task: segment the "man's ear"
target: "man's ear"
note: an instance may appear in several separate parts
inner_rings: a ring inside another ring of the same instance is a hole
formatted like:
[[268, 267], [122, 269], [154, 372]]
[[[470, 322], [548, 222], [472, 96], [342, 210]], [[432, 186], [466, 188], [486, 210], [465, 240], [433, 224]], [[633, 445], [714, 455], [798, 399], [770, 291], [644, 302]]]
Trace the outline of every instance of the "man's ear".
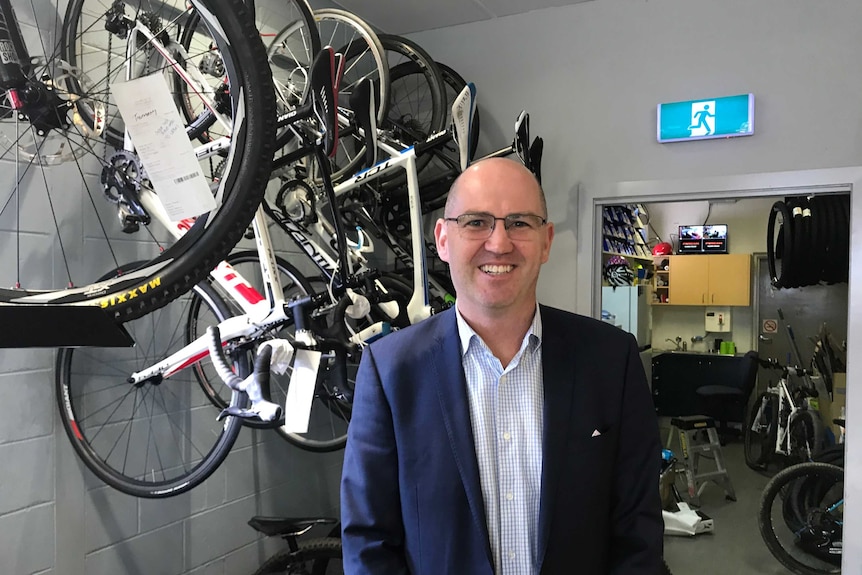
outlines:
[[555, 230], [552, 222], [548, 222], [545, 227], [547, 235], [545, 245], [543, 250], [541, 262], [544, 263], [548, 262], [551, 247], [554, 237]]
[[448, 227], [444, 219], [441, 218], [437, 220], [434, 231], [436, 247], [438, 253], [438, 257], [443, 261], [447, 263], [449, 262], [448, 248]]

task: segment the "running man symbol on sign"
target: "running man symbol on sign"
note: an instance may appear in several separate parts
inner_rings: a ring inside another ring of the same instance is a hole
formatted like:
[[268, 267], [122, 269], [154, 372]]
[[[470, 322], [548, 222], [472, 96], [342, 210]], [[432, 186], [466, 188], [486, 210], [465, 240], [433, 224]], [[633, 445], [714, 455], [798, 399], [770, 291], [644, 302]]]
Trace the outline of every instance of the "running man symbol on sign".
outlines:
[[[712, 134], [714, 132], [715, 120], [715, 101], [702, 101], [700, 102], [695, 102], [691, 104], [691, 124], [689, 128], [691, 136], [703, 136]], [[710, 121], [711, 117], [714, 120]]]

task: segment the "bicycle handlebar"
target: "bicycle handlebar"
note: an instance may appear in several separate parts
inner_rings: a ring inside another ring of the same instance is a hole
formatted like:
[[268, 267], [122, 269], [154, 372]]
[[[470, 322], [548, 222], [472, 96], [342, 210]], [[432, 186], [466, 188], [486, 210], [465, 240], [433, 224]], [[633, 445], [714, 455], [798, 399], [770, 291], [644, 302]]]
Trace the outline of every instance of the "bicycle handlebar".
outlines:
[[232, 405], [223, 410], [217, 418], [219, 421], [230, 415], [246, 419], [255, 418], [268, 422], [277, 422], [282, 416], [282, 408], [276, 404], [264, 399], [262, 390], [269, 387], [270, 365], [273, 350], [270, 345], [262, 345], [255, 361], [253, 373], [243, 380], [233, 372], [227, 363], [222, 346], [219, 327], [210, 325], [207, 329], [209, 351], [212, 362], [219, 376], [232, 390], [246, 393], [251, 403], [248, 409]]

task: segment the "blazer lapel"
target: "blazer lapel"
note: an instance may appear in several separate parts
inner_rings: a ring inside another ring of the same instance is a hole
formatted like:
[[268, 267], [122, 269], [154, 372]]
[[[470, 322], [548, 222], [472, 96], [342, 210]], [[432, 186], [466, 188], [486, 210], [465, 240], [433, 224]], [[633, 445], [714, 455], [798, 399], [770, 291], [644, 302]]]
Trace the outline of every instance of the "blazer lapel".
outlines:
[[540, 305], [542, 317], [542, 357], [544, 396], [544, 410], [543, 435], [544, 439], [542, 481], [539, 518], [538, 562], [541, 567], [547, 546], [554, 503], [553, 497], [558, 488], [560, 467], [565, 451], [571, 417], [573, 394], [575, 386], [574, 377], [577, 354], [573, 352], [573, 342], [564, 338], [566, 327], [560, 316]]
[[475, 526], [484, 536], [486, 554], [491, 566], [493, 564], [474, 441], [464, 371], [462, 365], [460, 344], [454, 308], [445, 312], [449, 317], [439, 323], [441, 327], [435, 336], [435, 352], [432, 357], [436, 373], [437, 392], [442, 411], [444, 424], [466, 494]]

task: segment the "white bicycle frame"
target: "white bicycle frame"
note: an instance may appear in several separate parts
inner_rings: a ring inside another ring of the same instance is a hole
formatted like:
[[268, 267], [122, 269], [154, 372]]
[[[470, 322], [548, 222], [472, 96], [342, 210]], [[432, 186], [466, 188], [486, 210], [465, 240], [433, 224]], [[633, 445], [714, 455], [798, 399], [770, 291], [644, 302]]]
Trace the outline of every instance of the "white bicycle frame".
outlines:
[[[222, 262], [211, 272], [211, 276], [244, 311], [243, 315], [231, 317], [218, 324], [222, 343], [238, 340], [253, 341], [272, 328], [286, 323], [292, 319], [287, 316], [285, 300], [264, 208], [259, 207], [252, 223], [266, 294], [261, 294], [227, 262]], [[417, 173], [414, 147], [399, 151], [387, 146], [393, 156], [360, 173], [334, 187], [335, 195], [340, 196], [374, 178], [402, 169], [407, 171], [408, 192], [414, 259], [421, 264], [414, 267], [412, 296], [407, 306], [407, 316], [412, 324], [431, 316], [426, 269]], [[166, 358], [130, 376], [129, 382], [134, 384], [159, 376], [165, 379], [209, 355], [207, 336], [202, 336]], [[164, 225], [178, 239], [190, 228], [190, 221], [171, 222], [154, 193], [142, 190], [141, 201], [152, 217]], [[352, 336], [351, 341], [360, 344], [382, 331], [382, 321]]]

